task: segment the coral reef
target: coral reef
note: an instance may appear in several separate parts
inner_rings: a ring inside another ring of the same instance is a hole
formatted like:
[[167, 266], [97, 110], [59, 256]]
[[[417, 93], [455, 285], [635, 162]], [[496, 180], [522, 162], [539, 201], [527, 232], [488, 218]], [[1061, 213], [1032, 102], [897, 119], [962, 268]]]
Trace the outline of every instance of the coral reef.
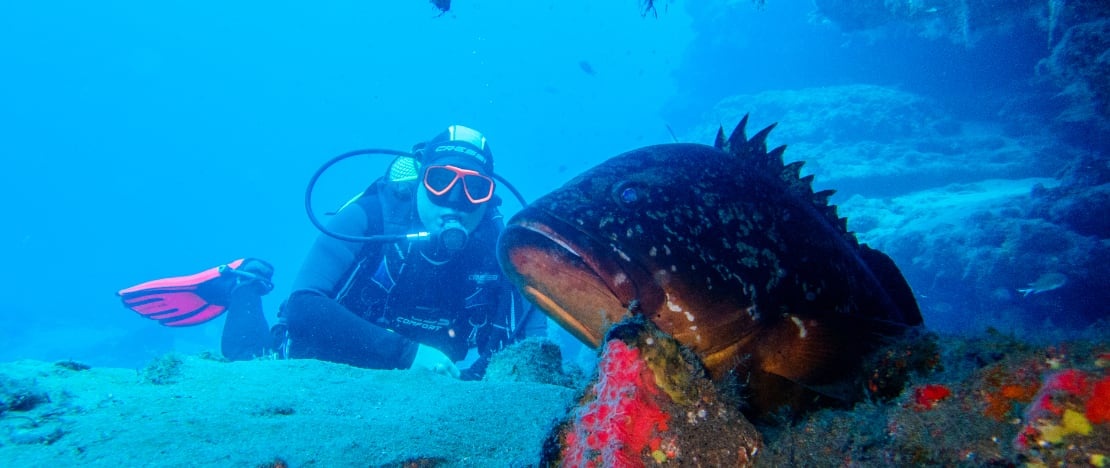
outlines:
[[[1058, 97], [1064, 101], [1065, 106], [1056, 119], [1060, 122], [1073, 125], [1085, 123], [1091, 125], [1091, 130], [1103, 132], [1110, 131], [1110, 7], [1102, 2], [1060, 2], [1063, 10], [1059, 15], [1067, 28], [1058, 41], [1052, 44], [1054, 37], [1050, 37], [1051, 54], [1039, 63], [1037, 73], [1051, 80], [1060, 90]], [[1052, 31], [1058, 30], [1057, 21], [1052, 21]]]
[[[1096, 229], [1099, 221], [1066, 208], [1076, 205], [1090, 206], [1081, 200], [1058, 195], [1073, 189], [1046, 189], [1042, 181], [1035, 179], [1024, 181], [995, 181], [976, 184], [960, 184], [888, 199], [853, 198], [839, 205], [860, 239], [887, 252], [898, 264], [917, 293], [927, 322], [944, 331], [1004, 326], [1025, 330], [1049, 323], [1081, 328], [1104, 314], [1098, 305], [1110, 300], [1110, 291], [1100, 285], [1110, 274], [1110, 246], [1102, 238], [1086, 235], [1040, 216], [1050, 216], [1061, 223], [1075, 213], [1077, 219]], [[1047, 274], [1059, 275], [1065, 279], [1039, 294], [1022, 295], [1018, 291]], [[969, 320], [967, 311], [976, 311]], [[1102, 188], [1091, 190], [1101, 194]]]
[[819, 13], [849, 31], [877, 28], [893, 24], [908, 26], [916, 30], [921, 36], [929, 38], [944, 38], [959, 44], [972, 44], [977, 35], [987, 31], [1002, 31], [1028, 16], [1037, 15], [1050, 16], [1050, 12], [1042, 0], [1008, 0], [1004, 1], [976, 0], [815, 0]]
[[1043, 30], [1048, 53], [1037, 66], [1036, 74], [1052, 82], [1056, 88], [1052, 95], [1038, 95], [1037, 100], [1058, 100], [1057, 123], [1074, 126], [1079, 123], [1088, 131], [1110, 131], [1110, 34], [1110, 5], [1105, 2], [1080, 2], [1057, 0], [1011, 0], [999, 1], [976, 0], [815, 0], [820, 15], [837, 24], [845, 31], [908, 29], [925, 38], [946, 40], [969, 47], [985, 36], [1004, 37], [1014, 35], [1015, 29], [1027, 33]]
[[643, 466], [649, 464], [673, 463], [690, 466], [750, 466], [761, 447], [761, 436], [741, 414], [738, 402], [713, 384], [695, 357], [645, 319], [637, 317], [625, 320], [611, 329], [604, 345], [596, 379], [565, 422], [555, 429], [545, 444], [544, 464], [570, 466]]
[[761, 427], [767, 445], [758, 461], [758, 466], [899, 465], [980, 466], [986, 465], [1011, 466], [1020, 462], [1052, 467], [1060, 463], [1093, 464], [1110, 453], [1110, 421], [1104, 420], [1110, 386], [1107, 373], [1110, 356], [1104, 335], [1089, 339], [1062, 342], [1049, 346], [1034, 346], [996, 332], [973, 337], [944, 336], [942, 371], [918, 378], [917, 383], [893, 401], [862, 403], [851, 410], [829, 409], [814, 413], [790, 425]]
[[1055, 187], [1035, 186], [1030, 194], [1031, 200], [1027, 216], [1043, 219], [1071, 230], [1081, 235], [1104, 239], [1110, 238], [1110, 217], [1100, 216], [1090, 216], [1110, 206], [1110, 159], [1099, 157], [1093, 153], [1083, 153], [1064, 168], [1058, 176], [1060, 184]]
[[886, 87], [870, 85], [848, 85], [794, 90], [767, 91], [756, 94], [732, 96], [717, 103], [704, 124], [693, 131], [689, 141], [706, 141], [716, 130], [718, 123], [737, 119], [748, 113], [779, 123], [771, 138], [771, 144], [789, 144], [788, 157], [807, 162], [803, 171], [815, 174], [818, 187], [836, 189], [839, 197], [855, 194], [870, 196], [887, 196], [955, 182], [981, 181], [987, 173], [994, 179], [1042, 176], [1065, 164], [1073, 154], [1058, 149], [1055, 142], [1036, 134], [1010, 135], [997, 127], [956, 121], [934, 102], [919, 95]]
[[1014, 446], [1023, 458], [1034, 463], [1046, 465], [1079, 464], [1105, 458], [1110, 452], [1110, 379], [1110, 373], [1103, 369], [1093, 372], [1087, 372], [1077, 369], [1064, 369], [1047, 375], [1031, 403], [1026, 409], [1021, 430], [1014, 440]]

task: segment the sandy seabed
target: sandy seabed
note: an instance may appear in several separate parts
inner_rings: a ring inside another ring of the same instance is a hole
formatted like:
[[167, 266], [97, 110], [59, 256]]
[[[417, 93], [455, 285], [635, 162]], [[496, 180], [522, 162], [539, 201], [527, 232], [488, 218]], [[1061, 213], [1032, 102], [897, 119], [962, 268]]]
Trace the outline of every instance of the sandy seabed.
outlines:
[[226, 362], [199, 357], [170, 355], [144, 369], [84, 368], [80, 363], [24, 361], [0, 364], [0, 389], [10, 398], [0, 415], [0, 466], [273, 466], [279, 460], [290, 466], [528, 466], [539, 462], [542, 443], [552, 426], [564, 415], [576, 392], [564, 387], [528, 382], [465, 382], [426, 372], [369, 370], [313, 360]]

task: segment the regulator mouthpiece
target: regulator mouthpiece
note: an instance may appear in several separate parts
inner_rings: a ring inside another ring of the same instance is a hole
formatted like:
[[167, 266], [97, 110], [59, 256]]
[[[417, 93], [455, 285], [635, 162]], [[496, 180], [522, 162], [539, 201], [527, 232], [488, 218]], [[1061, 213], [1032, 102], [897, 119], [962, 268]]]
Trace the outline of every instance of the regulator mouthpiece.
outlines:
[[444, 226], [440, 234], [440, 238], [443, 245], [447, 250], [453, 253], [462, 250], [465, 246], [468, 240], [468, 233], [465, 227], [457, 220], [452, 219], [445, 222]]

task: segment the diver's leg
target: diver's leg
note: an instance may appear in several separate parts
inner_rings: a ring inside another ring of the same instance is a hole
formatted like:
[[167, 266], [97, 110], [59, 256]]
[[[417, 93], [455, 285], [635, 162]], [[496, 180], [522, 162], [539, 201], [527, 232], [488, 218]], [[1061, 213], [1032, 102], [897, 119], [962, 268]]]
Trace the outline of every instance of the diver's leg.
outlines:
[[274, 270], [268, 263], [254, 259], [247, 259], [237, 270], [245, 274], [238, 278], [229, 294], [228, 308], [221, 340], [221, 350], [225, 358], [232, 360], [247, 360], [273, 353], [272, 339], [263, 311], [261, 297], [272, 289], [270, 281]]
[[233, 297], [229, 306], [221, 340], [221, 349], [225, 358], [235, 361], [251, 359], [271, 353], [271, 336], [262, 308], [261, 296], [245, 297]]

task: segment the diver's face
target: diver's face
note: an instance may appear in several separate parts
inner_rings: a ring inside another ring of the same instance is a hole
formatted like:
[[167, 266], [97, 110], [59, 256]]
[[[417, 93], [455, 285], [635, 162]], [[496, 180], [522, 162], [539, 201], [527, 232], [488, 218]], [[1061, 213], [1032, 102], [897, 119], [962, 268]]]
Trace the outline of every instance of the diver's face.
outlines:
[[437, 204], [433, 202], [433, 195], [422, 185], [417, 191], [416, 201], [418, 214], [422, 223], [427, 231], [434, 236], [440, 235], [446, 223], [454, 220], [459, 222], [464, 227], [468, 233], [473, 231], [482, 220], [488, 208], [488, 203], [473, 205], [473, 209], [466, 211], [451, 207]]

